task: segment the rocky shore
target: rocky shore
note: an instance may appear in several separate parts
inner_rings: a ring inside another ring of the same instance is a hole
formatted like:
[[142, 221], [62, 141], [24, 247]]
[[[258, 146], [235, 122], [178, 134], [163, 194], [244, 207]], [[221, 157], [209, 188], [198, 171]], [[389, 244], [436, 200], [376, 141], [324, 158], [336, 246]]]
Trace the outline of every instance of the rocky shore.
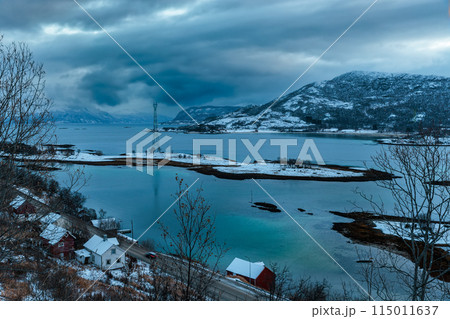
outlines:
[[[394, 216], [379, 216], [364, 212], [356, 212], [346, 213], [330, 211], [331, 214], [346, 218], [353, 219], [353, 222], [340, 222], [334, 223], [332, 229], [338, 232], [358, 244], [370, 245], [382, 249], [390, 251], [412, 260], [412, 255], [409, 246], [411, 241], [391, 234], [386, 234], [381, 230], [376, 228], [375, 221], [382, 221], [411, 223], [409, 218]], [[434, 261], [431, 273], [434, 277], [441, 273], [445, 270], [450, 268], [450, 255], [444, 244], [443, 248], [435, 247], [433, 254]], [[446, 282], [450, 282], [450, 273], [446, 272], [440, 279]], [[424, 249], [424, 245], [420, 242], [416, 242], [420, 249]], [[428, 252], [430, 259], [432, 253]], [[444, 225], [450, 225], [449, 221]]]

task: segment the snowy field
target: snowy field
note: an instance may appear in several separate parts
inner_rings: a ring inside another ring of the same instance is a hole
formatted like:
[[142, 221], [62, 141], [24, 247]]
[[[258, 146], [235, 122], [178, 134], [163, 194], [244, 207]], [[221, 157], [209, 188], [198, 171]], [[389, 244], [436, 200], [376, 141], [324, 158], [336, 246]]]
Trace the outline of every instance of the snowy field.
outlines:
[[226, 173], [237, 174], [258, 174], [301, 177], [357, 177], [364, 176], [364, 173], [355, 172], [331, 169], [323, 167], [305, 168], [293, 168], [285, 167], [279, 164], [268, 163], [266, 164], [251, 164], [236, 166], [220, 166], [214, 167], [217, 171]]

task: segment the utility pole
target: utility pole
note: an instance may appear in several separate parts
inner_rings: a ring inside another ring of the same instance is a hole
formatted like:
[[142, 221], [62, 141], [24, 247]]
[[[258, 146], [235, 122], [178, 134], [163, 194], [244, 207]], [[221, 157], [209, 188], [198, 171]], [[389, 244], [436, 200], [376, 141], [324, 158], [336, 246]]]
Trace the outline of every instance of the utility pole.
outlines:
[[[158, 105], [156, 101], [154, 101], [153, 106], [154, 111], [153, 116], [153, 132], [154, 134], [158, 132], [158, 124], [157, 113], [157, 109]], [[160, 147], [158, 147], [157, 152], [160, 153], [161, 151]]]
[[154, 111], [153, 116], [153, 131], [155, 134], [158, 130], [157, 112], [157, 107], [158, 105], [156, 101], [154, 101], [153, 106]]
[[131, 219], [131, 236], [134, 240], [134, 228], [133, 219]]

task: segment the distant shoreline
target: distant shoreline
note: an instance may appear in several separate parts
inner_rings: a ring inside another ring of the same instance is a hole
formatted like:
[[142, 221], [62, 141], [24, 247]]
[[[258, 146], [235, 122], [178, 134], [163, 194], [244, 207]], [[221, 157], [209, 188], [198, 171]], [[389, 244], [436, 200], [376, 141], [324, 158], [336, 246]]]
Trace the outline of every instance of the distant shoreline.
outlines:
[[193, 130], [188, 130], [180, 128], [167, 128], [167, 130], [162, 129], [162, 131], [169, 132], [189, 134], [256, 134], [291, 134], [314, 135], [319, 135], [342, 136], [355, 137], [359, 136], [364, 137], [372, 137], [376, 138], [389, 137], [398, 137], [396, 138], [404, 137], [408, 135], [407, 133], [395, 132], [378, 132], [363, 130], [357, 130], [323, 131], [290, 131], [268, 130], [258, 130], [258, 131], [247, 129], [228, 131], [229, 130], [221, 131], [209, 131], [205, 132]]
[[[202, 131], [188, 130], [175, 126], [175, 127], [166, 126], [165, 125], [171, 125], [167, 123], [160, 123], [161, 127], [161, 133], [166, 132], [190, 134], [243, 134], [247, 133], [256, 134], [291, 134], [314, 135], [346, 136], [353, 137], [351, 136], [372, 137], [403, 137], [408, 135], [407, 133], [397, 132], [380, 132], [369, 130], [353, 130], [325, 131], [321, 130], [317, 131], [290, 131], [268, 130], [260, 130], [258, 131], [247, 129], [228, 131], [219, 131], [206, 132]], [[88, 126], [105, 125], [122, 126], [125, 128], [130, 128], [134, 126], [145, 126], [152, 127], [153, 123], [100, 123], [72, 123], [60, 122], [55, 125], [60, 129], [67, 129], [67, 126]], [[190, 125], [186, 123], [185, 125]]]

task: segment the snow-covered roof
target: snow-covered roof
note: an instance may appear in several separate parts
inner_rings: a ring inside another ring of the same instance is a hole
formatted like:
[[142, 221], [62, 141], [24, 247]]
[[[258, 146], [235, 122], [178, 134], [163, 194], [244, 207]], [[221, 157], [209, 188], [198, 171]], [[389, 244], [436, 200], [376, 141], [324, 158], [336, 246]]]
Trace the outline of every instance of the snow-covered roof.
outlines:
[[30, 197], [37, 201], [41, 202], [41, 203], [45, 204], [45, 200], [44, 199], [33, 194], [31, 191], [26, 188], [21, 187], [17, 187], [17, 190]]
[[115, 218], [113, 217], [110, 218], [100, 219], [91, 220], [92, 225], [98, 228], [107, 229], [116, 229], [117, 227], [117, 223]]
[[95, 235], [87, 241], [84, 245], [84, 247], [88, 250], [96, 253], [100, 255], [102, 255], [113, 246], [118, 246], [119, 244], [118, 240], [115, 238], [102, 238], [96, 235]]
[[227, 268], [226, 270], [233, 273], [246, 277], [253, 279], [256, 279], [261, 273], [264, 269], [266, 265], [262, 262], [256, 262], [252, 263], [248, 261], [240, 259], [241, 258], [235, 258], [232, 262]]
[[45, 229], [40, 235], [43, 238], [48, 240], [50, 245], [54, 245], [60, 241], [67, 233], [73, 236], [69, 231], [61, 227], [57, 226], [53, 224], [49, 224]]
[[90, 257], [91, 253], [88, 250], [84, 249], [79, 249], [81, 250], [76, 250], [75, 253], [77, 256], [84, 257]]
[[10, 206], [14, 208], [15, 209], [19, 208], [26, 200], [21, 196], [20, 195], [16, 197], [10, 204]]
[[52, 224], [56, 222], [60, 217], [61, 219], [61, 215], [52, 212], [44, 216], [40, 219], [40, 222], [45, 225]]

